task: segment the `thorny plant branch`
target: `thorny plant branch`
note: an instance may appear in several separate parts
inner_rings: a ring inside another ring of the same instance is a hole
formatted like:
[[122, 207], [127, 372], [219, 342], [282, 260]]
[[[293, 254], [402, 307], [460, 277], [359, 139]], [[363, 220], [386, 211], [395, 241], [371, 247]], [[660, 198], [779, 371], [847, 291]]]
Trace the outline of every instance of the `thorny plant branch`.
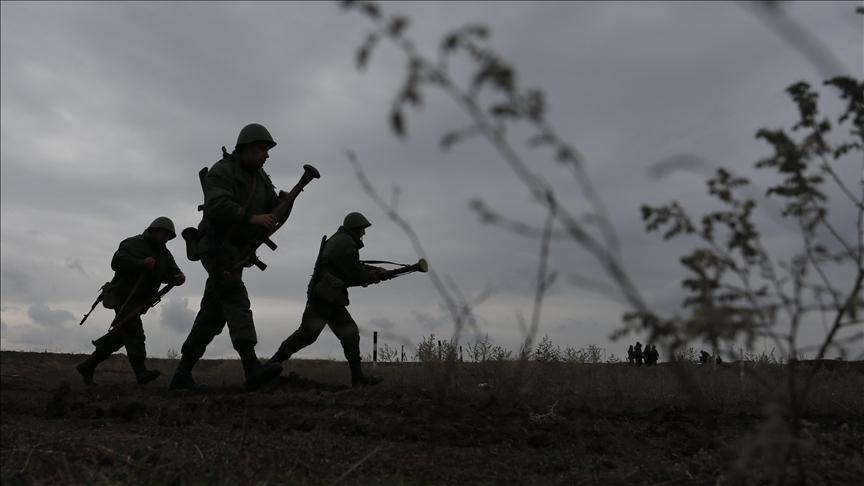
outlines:
[[[526, 223], [508, 218], [494, 211], [490, 208], [480, 199], [475, 199], [471, 201], [471, 207], [478, 215], [483, 222], [495, 224], [506, 227], [512, 233], [531, 238], [542, 239], [544, 232], [544, 228], [537, 227]], [[570, 239], [570, 235], [565, 231], [558, 229], [553, 229], [550, 233], [550, 238], [557, 240]]]
[[[602, 264], [607, 273], [621, 289], [629, 304], [642, 313], [649, 309], [619, 258], [619, 242], [604, 205], [582, 165], [581, 159], [573, 148], [561, 141], [546, 120], [541, 110], [531, 110], [518, 106], [523, 97], [512, 88], [501, 88], [510, 103], [509, 109], [537, 128], [543, 143], [555, 147], [559, 161], [572, 166], [578, 182], [598, 217], [605, 239], [603, 244], [587, 231], [570, 212], [557, 201], [553, 189], [542, 177], [529, 169], [527, 164], [517, 153], [507, 138], [503, 123], [496, 124], [477, 103], [478, 82], [472, 89], [462, 89], [449, 76], [447, 63], [443, 61], [444, 49], [441, 53], [442, 59], [435, 63], [420, 55], [412, 42], [401, 34], [408, 20], [395, 16], [388, 24], [374, 2], [341, 2], [347, 8], [355, 7], [363, 13], [377, 26], [358, 55], [358, 64], [364, 65], [372, 46], [381, 37], [388, 38], [408, 56], [410, 69], [408, 84], [402, 96], [416, 106], [420, 102], [415, 86], [421, 81], [436, 85], [464, 109], [474, 124], [466, 132], [481, 134], [487, 139], [514, 173], [528, 188], [536, 202], [548, 208], [555, 206], [557, 218], [568, 234]], [[454, 41], [453, 50], [459, 42], [469, 55], [481, 59], [496, 59], [495, 54], [478, 46], [466, 36]], [[398, 105], [401, 100], [397, 97], [393, 114], [394, 129], [403, 134], [402, 115]]]
[[[390, 205], [383, 199], [367, 177], [355, 154], [351, 151], [346, 151], [345, 155], [354, 168], [356, 177], [362, 188], [387, 216], [392, 221], [408, 236], [417, 255], [430, 262], [430, 259], [413, 227]], [[457, 339], [466, 324], [472, 325], [478, 333], [471, 308], [465, 305], [460, 305], [448, 289], [444, 282], [435, 269], [435, 265], [430, 265], [427, 273], [439, 295], [443, 300], [454, 322]]]
[[[463, 90], [448, 76], [446, 61], [435, 64], [419, 55], [412, 42], [401, 34], [408, 22], [406, 18], [398, 16], [385, 20], [374, 2], [342, 1], [345, 8], [356, 8], [377, 26], [368, 36], [358, 52], [357, 61], [360, 69], [365, 66], [372, 48], [380, 38], [388, 38], [408, 57], [409, 71], [405, 85], [395, 99], [391, 119], [392, 128], [397, 135], [404, 136], [404, 122], [400, 104], [407, 102], [416, 106], [420, 104], [420, 97], [417, 91], [420, 81], [436, 85], [466, 111], [474, 125], [463, 131], [446, 133], [440, 143], [445, 147], [468, 135], [481, 134], [488, 140], [520, 181], [524, 183], [537, 202], [548, 210], [554, 207], [558, 222], [574, 241], [595, 257], [618, 288], [621, 296], [638, 314], [652, 317], [643, 321], [643, 328], [650, 332], [649, 342], [671, 337], [662, 328], [625, 269], [619, 255], [619, 243], [607, 211], [584, 168], [578, 152], [560, 139], [543, 116], [543, 97], [541, 91], [529, 90], [524, 94], [517, 93], [513, 87], [512, 70], [509, 66], [502, 70], [497, 54], [476, 45], [469, 36], [486, 37], [485, 27], [469, 25], [450, 33], [442, 45], [441, 56], [460, 45], [469, 55], [480, 63], [486, 62], [485, 71], [494, 71], [494, 66], [505, 81], [487, 82], [498, 86], [507, 99], [508, 104], [493, 107], [492, 111], [500, 114], [510, 112], [531, 124], [540, 131], [528, 142], [530, 146], [551, 145], [560, 163], [573, 166], [574, 174], [593, 209], [605, 238], [604, 243], [594, 237], [558, 200], [552, 187], [540, 176], [531, 171], [509, 142], [503, 121], [493, 122], [476, 102], [477, 90], [483, 83], [476, 83], [472, 88]], [[683, 386], [699, 403], [705, 399], [695, 386]], [[692, 385], [692, 380], [680, 366], [674, 369], [683, 383]], [[516, 316], [524, 333], [529, 328], [521, 316]], [[674, 340], [668, 344], [671, 350], [682, 343]], [[631, 331], [628, 327], [615, 334], [619, 336]], [[452, 310], [456, 306], [451, 297], [448, 305]], [[461, 319], [457, 325], [457, 336], [461, 329]], [[526, 98], [533, 106], [524, 107]], [[480, 72], [479, 80], [485, 76]]]
[[763, 0], [754, 2], [735, 2], [740, 6], [750, 11], [770, 29], [800, 53], [819, 71], [822, 78], [827, 79], [837, 76], [848, 76], [850, 72], [828, 47], [815, 36], [805, 27], [787, 15], [781, 2]]
[[556, 273], [548, 274], [548, 267], [551, 235], [555, 217], [556, 207], [553, 201], [550, 201], [548, 213], [541, 240], [540, 256], [538, 264], [538, 268], [531, 322], [530, 327], [525, 338], [526, 346], [530, 347], [539, 328], [541, 311], [545, 293], [548, 287], [553, 283]]
[[[831, 177], [844, 194], [859, 210], [864, 209], [864, 193], [861, 200], [856, 199], [851, 190], [847, 188], [845, 184], [833, 168], [831, 167], [824, 154], [820, 154], [820, 158], [821, 164], [820, 168], [825, 172], [831, 176]], [[864, 161], [862, 161], [862, 171], [864, 171]], [[864, 179], [860, 182], [864, 183]]]
[[[474, 124], [463, 131], [447, 133], [440, 143], [445, 147], [467, 136], [481, 135], [488, 140], [517, 177], [530, 190], [535, 202], [549, 209], [556, 208], [556, 220], [572, 239], [598, 260], [635, 310], [629, 317], [641, 318], [652, 339], [662, 336], [670, 338], [673, 347], [683, 344], [679, 318], [662, 319], [650, 312], [620, 262], [620, 248], [607, 211], [588, 177], [581, 159], [573, 149], [559, 139], [544, 117], [542, 92], [531, 90], [520, 92], [515, 87], [515, 72], [492, 51], [479, 46], [472, 38], [486, 38], [486, 27], [469, 25], [450, 33], [442, 44], [439, 61], [434, 63], [419, 55], [412, 42], [402, 35], [408, 19], [394, 16], [387, 21], [373, 2], [343, 1], [345, 7], [358, 7], [377, 27], [358, 52], [358, 66], [363, 68], [372, 48], [379, 38], [388, 38], [408, 57], [410, 69], [403, 91], [396, 97], [391, 115], [392, 126], [397, 135], [404, 136], [402, 104], [420, 105], [418, 89], [421, 83], [438, 86], [468, 114]], [[713, 248], [720, 262], [708, 263], [697, 280], [689, 279], [688, 286], [694, 292], [706, 281], [718, 287], [726, 269], [741, 277], [745, 291], [726, 295], [730, 302], [742, 297], [750, 302], [751, 313], [763, 321], [762, 325], [746, 330], [748, 315], [724, 304], [717, 309], [730, 309], [746, 321], [733, 323], [730, 336], [735, 337], [743, 330], [752, 335], [770, 336], [783, 348], [781, 339], [787, 340], [789, 353], [796, 358], [798, 332], [803, 316], [812, 307], [804, 303], [804, 290], [821, 288], [807, 283], [807, 265], [814, 266], [835, 305], [834, 323], [822, 343], [817, 356], [821, 359], [829, 348], [837, 344], [836, 334], [840, 328], [855, 321], [844, 322], [845, 315], [856, 310], [864, 272], [864, 197], [858, 202], [823, 158], [821, 166], [858, 209], [858, 252], [852, 248], [825, 216], [826, 209], [815, 203], [814, 197], [824, 198], [817, 188], [822, 179], [797, 168], [789, 169], [789, 160], [777, 162], [788, 154], [781, 151], [781, 143], [792, 143], [782, 131], [761, 130], [757, 135], [775, 145], [778, 156], [773, 160], [764, 161], [764, 166], [775, 166], [787, 180], [767, 192], [787, 198], [788, 205], [784, 215], [808, 216], [808, 223], [799, 225], [805, 237], [805, 251], [791, 260], [785, 269], [782, 260], [777, 264], [789, 277], [781, 277], [747, 218], [752, 207], [744, 207], [743, 227], [736, 226], [733, 213], [715, 214], [715, 223], [726, 223], [736, 238], [726, 243], [742, 252], [743, 267], [737, 266], [730, 253]], [[525, 121], [539, 130], [529, 145], [553, 145], [559, 161], [573, 168], [576, 179], [598, 218], [605, 243], [605, 247], [564, 207], [557, 201], [549, 183], [531, 170], [509, 141], [506, 129], [510, 121]], [[805, 29], [784, 15], [773, 2], [761, 2], [755, 14], [773, 12], [776, 17], [760, 17], [831, 78], [845, 72], [827, 50]], [[816, 225], [821, 225], [844, 247], [846, 256], [858, 263], [858, 275], [850, 293], [842, 304], [820, 263], [843, 258], [824, 254], [807, 240]], [[796, 385], [795, 369], [797, 360], [793, 359], [788, 369], [788, 403], [793, 413], [792, 442], [784, 442], [785, 458], [775, 479], [785, 482], [786, 466], [798, 462], [800, 479], [804, 480], [800, 451], [794, 442], [799, 440], [800, 415], [816, 369], [805, 379], [802, 389]], [[808, 103], [815, 104], [800, 84], [789, 88], [802, 112], [802, 122], [794, 128], [813, 128], [813, 133], [800, 148], [793, 146], [803, 160], [822, 154], [825, 144], [821, 137], [826, 125], [815, 125], [805, 114]], [[460, 48], [482, 67], [469, 90], [460, 88], [449, 76], [447, 57]], [[853, 93], [858, 83], [847, 76], [830, 80], [851, 102], [842, 119], [848, 118], [861, 95]], [[505, 97], [504, 103], [490, 107], [490, 116], [478, 103], [478, 91], [488, 85]], [[752, 288], [750, 270], [761, 270], [761, 278], [768, 283], [779, 303], [764, 302], [765, 291]], [[770, 333], [778, 307], [784, 310], [790, 326], [789, 334]], [[711, 310], [718, 297], [702, 288], [703, 296], [689, 304], [699, 303]], [[501, 219], [480, 203], [474, 203], [474, 208], [485, 220], [500, 223]], [[507, 223], [520, 234], [536, 234], [535, 228]], [[862, 146], [850, 144], [837, 150], [839, 154]], [[696, 271], [700, 263], [695, 254], [689, 265]], [[529, 327], [520, 315], [522, 329]], [[717, 333], [706, 326], [701, 332]], [[862, 115], [858, 113], [855, 118], [858, 125]], [[679, 228], [669, 233], [682, 233]]]

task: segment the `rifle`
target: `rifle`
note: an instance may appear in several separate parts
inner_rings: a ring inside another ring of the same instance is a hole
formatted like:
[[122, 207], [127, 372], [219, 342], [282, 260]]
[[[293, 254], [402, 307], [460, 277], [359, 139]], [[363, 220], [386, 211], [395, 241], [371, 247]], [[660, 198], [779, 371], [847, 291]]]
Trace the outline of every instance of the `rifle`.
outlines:
[[119, 312], [109, 326], [108, 332], [117, 331], [130, 320], [134, 317], [139, 317], [145, 313], [161, 301], [162, 297], [175, 287], [175, 284], [166, 284], [157, 292], [156, 296], [149, 300], [136, 305], [127, 313]]
[[327, 240], [327, 236], [325, 234], [322, 238], [319, 248], [318, 254], [313, 268], [313, 272], [310, 279], [307, 289], [307, 298], [310, 299], [312, 298], [313, 290], [318, 281], [320, 264], [322, 253]]
[[277, 246], [269, 237], [284, 225], [290, 215], [295, 200], [302, 190], [312, 180], [320, 177], [319, 171], [311, 165], [305, 164], [303, 174], [297, 184], [288, 192], [280, 191], [278, 195], [279, 202], [272, 212], [277, 217], [277, 224], [272, 231], [257, 227], [253, 228], [253, 237], [241, 250], [239, 259], [228, 267], [226, 271], [230, 273], [244, 266], [248, 263], [252, 263], [262, 271], [266, 269], [266, 265], [258, 259], [255, 253], [258, 247], [263, 244], [275, 251]]
[[362, 261], [363, 264], [380, 263], [384, 263], [398, 265], [401, 267], [399, 268], [379, 272], [378, 275], [381, 281], [389, 280], [401, 275], [416, 272], [420, 272], [424, 273], [428, 271], [428, 263], [424, 258], [420, 258], [417, 263], [409, 265], [396, 263], [385, 261]]
[[[186, 244], [187, 258], [191, 261], [197, 261], [201, 258], [198, 252], [197, 244], [201, 237], [198, 228], [192, 227], [188, 227], [181, 231], [181, 235]], [[204, 167], [198, 172], [199, 183], [206, 200], [206, 178], [209, 171], [209, 167]], [[268, 237], [262, 242], [275, 251], [277, 245]], [[266, 265], [256, 258], [251, 262], [263, 270], [267, 267]], [[204, 211], [206, 201], [196, 207], [198, 211]], [[228, 154], [224, 146], [222, 148], [223, 156], [227, 156]]]
[[82, 325], [93, 311], [98, 304], [103, 300], [104, 292], [104, 288], [109, 284], [107, 283], [99, 288], [99, 293], [95, 300], [90, 309], [83, 317], [79, 324]]

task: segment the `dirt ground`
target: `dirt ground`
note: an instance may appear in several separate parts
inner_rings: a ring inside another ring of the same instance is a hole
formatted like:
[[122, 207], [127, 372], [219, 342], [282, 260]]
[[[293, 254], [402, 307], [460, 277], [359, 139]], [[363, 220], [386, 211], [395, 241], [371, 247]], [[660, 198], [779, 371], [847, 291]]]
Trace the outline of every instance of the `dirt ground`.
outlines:
[[[148, 364], [164, 374], [146, 387], [137, 385], [123, 355], [115, 355], [97, 369], [97, 386], [83, 386], [73, 366], [85, 356], [5, 351], [0, 354], [2, 417], [0, 454], [3, 484], [588, 484], [738, 484], [744, 478], [755, 484], [772, 462], [770, 434], [756, 434], [771, 427], [758, 409], [694, 407], [664, 391], [650, 400], [628, 402], [604, 391], [608, 400], [577, 389], [615, 380], [667, 380], [660, 370], [600, 371], [588, 369], [549, 368], [535, 377], [556, 376], [558, 385], [517, 400], [505, 380], [496, 382], [488, 372], [459, 370], [446, 395], [441, 395], [434, 372], [417, 363], [379, 365], [374, 371], [386, 378], [380, 386], [349, 389], [346, 363], [321, 361], [289, 361], [280, 379], [251, 394], [243, 391], [239, 360], [204, 360], [193, 370], [197, 381], [209, 386], [202, 392], [172, 392], [166, 389], [175, 360], [148, 360]], [[864, 420], [861, 410], [838, 406], [833, 411], [814, 413], [805, 420], [804, 484], [856, 484], [864, 475]], [[846, 383], [858, 387], [864, 374], [854, 370]], [[754, 461], [742, 463], [742, 452], [750, 451]]]

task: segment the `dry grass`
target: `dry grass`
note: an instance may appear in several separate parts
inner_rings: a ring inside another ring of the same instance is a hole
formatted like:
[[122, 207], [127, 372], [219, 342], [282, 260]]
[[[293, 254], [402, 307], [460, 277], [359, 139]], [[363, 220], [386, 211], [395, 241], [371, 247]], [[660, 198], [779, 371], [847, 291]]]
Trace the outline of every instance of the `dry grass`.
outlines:
[[[523, 484], [736, 484], [759, 483], [770, 474], [762, 460], [780, 435], [760, 435], [760, 430], [784, 424], [782, 413], [765, 422], [766, 404], [782, 396], [783, 365], [759, 365], [750, 370], [734, 366], [635, 367], [624, 364], [582, 364], [519, 362], [456, 363], [449, 382], [447, 362], [366, 364], [367, 370], [385, 377], [385, 382], [373, 388], [350, 389], [347, 364], [333, 361], [288, 360], [283, 378], [255, 393], [243, 393], [241, 364], [235, 360], [203, 360], [195, 369], [196, 380], [212, 387], [203, 393], [170, 392], [166, 385], [177, 361], [156, 359], [147, 363], [165, 375], [146, 387], [137, 386], [123, 355], [116, 355], [97, 369], [98, 388], [81, 385], [72, 366], [84, 356], [2, 352], [2, 438], [0, 447], [2, 484], [329, 484], [337, 480], [346, 484], [482, 484], [512, 482]], [[806, 437], [810, 445], [803, 456], [818, 484], [844, 484], [864, 474], [864, 421], [861, 416], [864, 375], [860, 367], [819, 371], [813, 398], [805, 413]], [[746, 466], [744, 480], [728, 476], [746, 449], [759, 446], [752, 454], [761, 470]], [[681, 373], [691, 378], [697, 391], [682, 388]], [[442, 383], [448, 383], [447, 393], [438, 393]]]

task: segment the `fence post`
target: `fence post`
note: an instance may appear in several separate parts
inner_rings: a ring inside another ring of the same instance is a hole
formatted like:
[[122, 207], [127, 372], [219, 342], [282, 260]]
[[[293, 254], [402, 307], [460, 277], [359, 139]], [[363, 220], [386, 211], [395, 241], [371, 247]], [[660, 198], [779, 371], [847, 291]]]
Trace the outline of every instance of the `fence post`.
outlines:
[[405, 361], [404, 345], [405, 344], [401, 345], [401, 350], [400, 361], [403, 362]]
[[378, 333], [377, 331], [373, 331], [373, 368], [377, 362], [377, 351]]

